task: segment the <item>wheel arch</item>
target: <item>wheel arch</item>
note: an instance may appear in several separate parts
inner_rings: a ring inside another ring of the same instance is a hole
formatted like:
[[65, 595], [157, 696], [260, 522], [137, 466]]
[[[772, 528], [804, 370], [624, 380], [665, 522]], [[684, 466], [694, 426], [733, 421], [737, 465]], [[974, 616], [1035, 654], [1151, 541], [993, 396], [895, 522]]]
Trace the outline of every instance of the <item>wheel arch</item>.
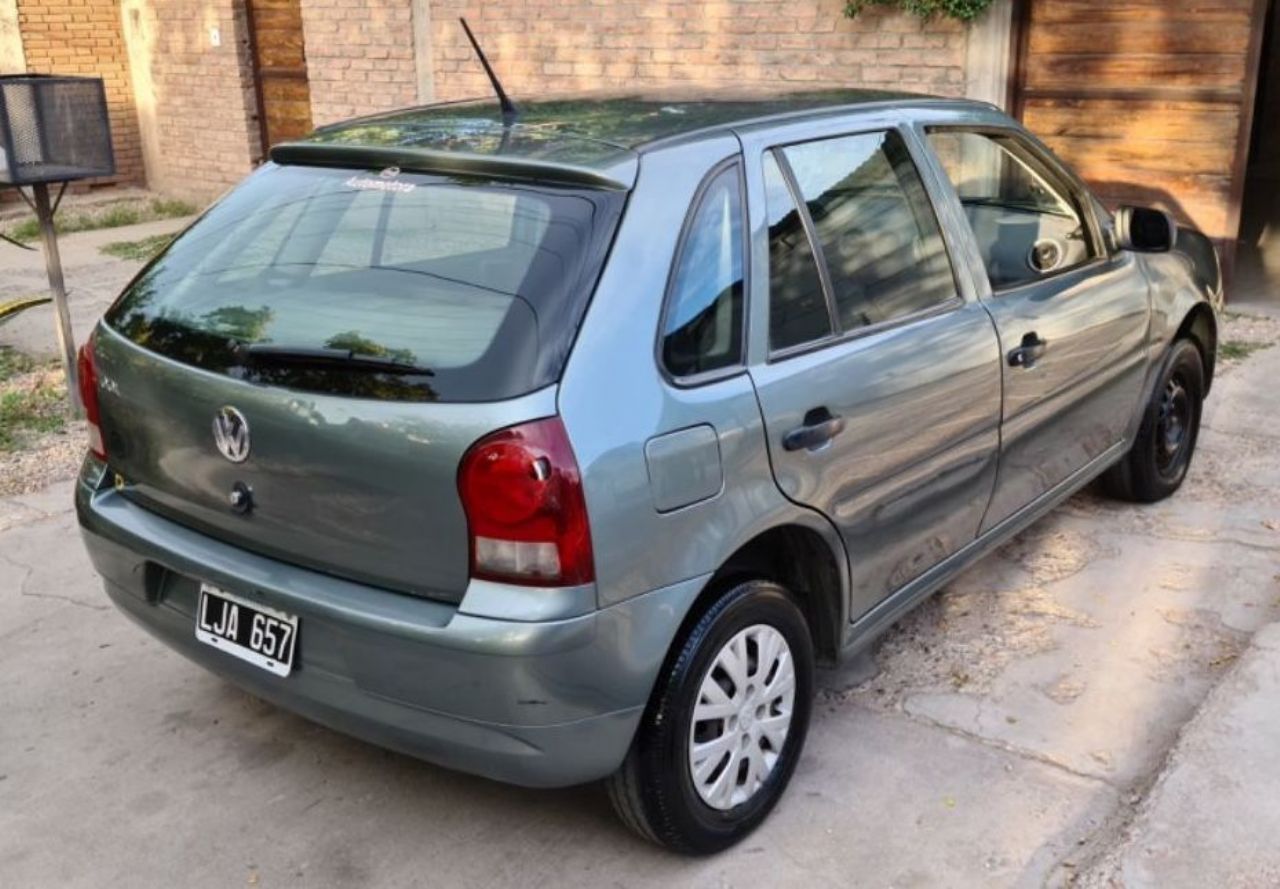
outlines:
[[1200, 353], [1204, 371], [1204, 395], [1209, 393], [1214, 375], [1217, 351], [1217, 321], [1214, 311], [1208, 303], [1200, 302], [1191, 307], [1184, 317], [1176, 331], [1173, 340], [1188, 339], [1195, 343]]
[[1185, 275], [1185, 266], [1172, 261], [1167, 254], [1154, 254], [1140, 257], [1150, 283], [1154, 309], [1148, 343], [1149, 353], [1147, 373], [1136, 408], [1125, 437], [1131, 441], [1137, 433], [1143, 416], [1159, 378], [1160, 370], [1174, 344], [1180, 340], [1192, 342], [1198, 350], [1204, 372], [1204, 395], [1208, 396], [1215, 373], [1218, 344], [1218, 320], [1210, 293], [1191, 286]]
[[848, 622], [848, 568], [843, 545], [830, 525], [815, 517], [811, 519], [802, 518], [775, 525], [758, 533], [738, 546], [716, 569], [688, 610], [677, 638], [683, 638], [689, 628], [725, 589], [737, 582], [753, 579], [769, 580], [786, 588], [795, 598], [809, 625], [817, 658], [822, 663], [834, 663], [838, 659]]

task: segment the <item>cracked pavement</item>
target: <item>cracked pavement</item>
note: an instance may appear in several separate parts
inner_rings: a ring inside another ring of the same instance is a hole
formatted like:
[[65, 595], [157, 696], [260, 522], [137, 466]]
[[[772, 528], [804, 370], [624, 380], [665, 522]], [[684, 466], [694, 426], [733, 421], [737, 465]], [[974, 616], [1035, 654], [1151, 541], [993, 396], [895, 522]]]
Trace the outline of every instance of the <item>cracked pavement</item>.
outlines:
[[0, 886], [299, 886], [465, 884], [540, 886], [832, 884], [882, 886], [1273, 886], [1280, 882], [1280, 781], [1274, 755], [1280, 738], [1280, 386], [1280, 348], [1271, 348], [1229, 368], [1215, 384], [1192, 472], [1179, 495], [1156, 506], [1117, 505], [1088, 490], [986, 559], [904, 620], [857, 662], [823, 675], [808, 747], [788, 794], [765, 826], [736, 849], [711, 859], [684, 860], [638, 842], [615, 821], [600, 787], [547, 792], [511, 788], [438, 769], [330, 732], [258, 701], [169, 652], [109, 607], [79, 543], [68, 481], [0, 505]]

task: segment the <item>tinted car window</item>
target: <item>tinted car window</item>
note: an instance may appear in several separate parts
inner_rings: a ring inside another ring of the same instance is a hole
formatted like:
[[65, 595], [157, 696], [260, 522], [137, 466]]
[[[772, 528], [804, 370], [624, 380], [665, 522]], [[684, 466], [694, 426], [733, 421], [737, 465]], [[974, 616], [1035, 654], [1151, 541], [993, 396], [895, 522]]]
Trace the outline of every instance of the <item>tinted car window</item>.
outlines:
[[663, 361], [668, 370], [675, 376], [689, 376], [736, 365], [742, 362], [744, 282], [743, 227], [739, 172], [736, 166], [719, 173], [705, 188], [679, 254], [666, 313], [663, 334]]
[[936, 218], [918, 173], [899, 134], [891, 131], [850, 136], [790, 146], [783, 150], [812, 221], [829, 275], [841, 332], [904, 317], [938, 305], [956, 297], [955, 281]]
[[950, 130], [930, 132], [929, 139], [938, 154], [962, 201], [986, 201], [1037, 212], [1073, 215], [1071, 204], [1023, 161], [1010, 152], [1007, 138], [971, 132]]
[[[259, 383], [363, 397], [412, 400], [485, 401], [514, 397], [553, 382], [559, 375], [620, 207], [621, 196], [586, 189], [546, 188], [402, 173], [385, 178], [360, 172], [268, 165], [210, 210], [133, 283], [106, 316], [109, 324], [138, 344], [182, 362]], [[284, 348], [342, 350], [427, 367], [432, 375], [382, 372], [327, 363], [265, 360], [251, 356], [245, 347], [255, 343]]]
[[1019, 285], [1080, 265], [1097, 255], [1078, 204], [1067, 187], [1057, 181], [1046, 161], [1028, 144], [1009, 135], [947, 130], [930, 131], [928, 139], [956, 190], [975, 237], [993, 290]]
[[770, 302], [770, 348], [776, 351], [828, 337], [833, 333], [832, 321], [812, 248], [801, 213], [795, 202], [774, 156], [771, 152], [764, 157], [764, 168], [769, 235]]

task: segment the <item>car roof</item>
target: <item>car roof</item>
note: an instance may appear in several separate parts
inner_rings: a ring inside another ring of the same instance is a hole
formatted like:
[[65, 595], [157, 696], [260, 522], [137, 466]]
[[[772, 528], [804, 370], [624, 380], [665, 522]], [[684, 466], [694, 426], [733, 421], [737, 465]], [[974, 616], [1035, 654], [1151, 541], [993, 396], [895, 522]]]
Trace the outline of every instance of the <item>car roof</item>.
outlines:
[[588, 93], [518, 102], [519, 115], [508, 125], [496, 100], [486, 99], [440, 103], [378, 114], [323, 126], [304, 140], [275, 146], [270, 157], [278, 163], [376, 167], [393, 165], [408, 170], [545, 179], [598, 187], [628, 188], [634, 180], [637, 155], [672, 141], [717, 137], [739, 127], [808, 115], [838, 113], [872, 105], [912, 105], [941, 101], [935, 97], [912, 93], [857, 89], [760, 93], [692, 89], [630, 94]]

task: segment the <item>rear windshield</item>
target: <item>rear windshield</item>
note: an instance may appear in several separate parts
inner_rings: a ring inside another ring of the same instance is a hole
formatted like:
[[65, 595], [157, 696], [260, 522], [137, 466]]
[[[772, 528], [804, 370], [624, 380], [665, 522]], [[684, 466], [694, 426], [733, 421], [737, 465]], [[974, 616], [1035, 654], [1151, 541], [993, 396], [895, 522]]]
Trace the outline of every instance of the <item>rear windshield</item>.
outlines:
[[584, 189], [522, 185], [385, 171], [370, 172], [267, 165], [217, 204], [136, 279], [107, 314], [107, 324], [137, 344], [179, 361], [253, 382], [359, 397], [429, 401], [492, 401], [523, 395], [558, 379], [621, 208], [621, 194]]

